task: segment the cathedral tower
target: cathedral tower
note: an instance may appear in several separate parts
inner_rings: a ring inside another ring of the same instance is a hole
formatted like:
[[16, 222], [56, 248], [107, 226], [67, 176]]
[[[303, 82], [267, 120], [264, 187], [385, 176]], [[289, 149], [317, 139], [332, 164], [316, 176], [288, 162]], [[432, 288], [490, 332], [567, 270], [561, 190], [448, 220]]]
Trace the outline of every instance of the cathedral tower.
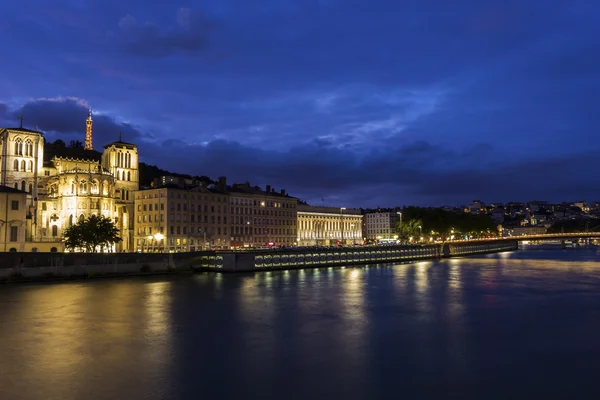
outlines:
[[86, 150], [93, 150], [92, 133], [92, 110], [90, 105], [88, 113], [88, 117], [86, 121], [86, 134], [84, 148]]
[[114, 176], [115, 199], [115, 203], [117, 214], [117, 225], [120, 230], [120, 234], [122, 241], [117, 246], [118, 251], [133, 251], [134, 205], [134, 192], [139, 190], [139, 170], [137, 146], [123, 141], [120, 134], [118, 141], [110, 143], [104, 146], [104, 150], [102, 156], [102, 167]]

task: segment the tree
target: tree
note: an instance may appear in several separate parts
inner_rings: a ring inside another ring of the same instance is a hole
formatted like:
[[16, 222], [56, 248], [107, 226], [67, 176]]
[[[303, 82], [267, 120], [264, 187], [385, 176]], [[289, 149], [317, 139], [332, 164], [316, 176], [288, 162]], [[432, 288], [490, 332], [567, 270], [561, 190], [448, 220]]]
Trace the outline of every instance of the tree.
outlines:
[[102, 252], [121, 240], [118, 229], [114, 222], [109, 218], [102, 215], [98, 215], [92, 214], [66, 229], [64, 233], [65, 244], [66, 248], [73, 250], [78, 249], [84, 250], [87, 252], [96, 252], [99, 248]]
[[412, 239], [418, 239], [420, 236], [423, 228], [423, 224], [421, 220], [413, 219], [408, 220], [397, 223], [397, 230], [399, 238], [404, 241], [408, 241]]
[[83, 149], [84, 147], [83, 143], [81, 141], [77, 140], [71, 140], [69, 144], [69, 148], [76, 149]]

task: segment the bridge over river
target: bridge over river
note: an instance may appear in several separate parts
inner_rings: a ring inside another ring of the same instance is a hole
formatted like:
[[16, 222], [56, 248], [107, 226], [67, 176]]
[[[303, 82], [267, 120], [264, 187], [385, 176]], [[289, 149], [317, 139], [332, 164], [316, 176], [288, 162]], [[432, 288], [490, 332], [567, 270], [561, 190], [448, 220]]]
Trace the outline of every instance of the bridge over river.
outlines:
[[585, 239], [600, 239], [600, 232], [580, 232], [576, 233], [557, 233], [511, 236], [496, 238], [475, 239], [465, 240], [456, 240], [450, 243], [467, 243], [490, 242], [515, 241], [553, 241], [560, 240], [558, 241]]

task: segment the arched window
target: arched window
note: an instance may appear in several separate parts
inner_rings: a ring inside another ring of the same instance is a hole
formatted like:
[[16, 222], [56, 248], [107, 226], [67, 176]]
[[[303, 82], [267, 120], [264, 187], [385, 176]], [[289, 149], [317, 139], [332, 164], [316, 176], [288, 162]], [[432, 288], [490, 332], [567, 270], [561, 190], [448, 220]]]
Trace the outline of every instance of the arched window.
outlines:
[[14, 189], [18, 190], [18, 184], [16, 181], [14, 184]]
[[75, 194], [76, 190], [75, 191], [75, 187], [76, 189], [74, 181], [72, 181], [71, 186], [71, 194]]
[[26, 182], [23, 180], [21, 183], [21, 190], [24, 191], [26, 190]]
[[130, 181], [131, 181], [131, 173], [129, 170], [127, 173], [127, 180]]
[[127, 165], [128, 163], [127, 167], [130, 168], [131, 168], [131, 154], [129, 153], [127, 153], [127, 158], [128, 160]]
[[84, 222], [85, 218], [84, 214], [81, 214], [79, 218], [78, 219], [80, 223]]
[[73, 224], [73, 217], [72, 213], [69, 217], [69, 226], [72, 226]]
[[9, 252], [17, 252], [17, 249], [15, 248], [10, 248]]
[[23, 146], [22, 142], [20, 138], [17, 138], [15, 142], [15, 155], [23, 155]]
[[56, 225], [52, 225], [52, 236], [54, 237], [58, 236], [58, 226]]
[[93, 194], [98, 194], [99, 192], [98, 187], [98, 183], [97, 181], [93, 181], [92, 183], [91, 181], [90, 192]]
[[21, 163], [21, 169], [22, 171], [26, 171], [26, 164], [25, 160], [22, 160]]
[[129, 200], [130, 196], [129, 195], [129, 191], [126, 191], [126, 200]]
[[57, 252], [57, 248], [56, 247], [52, 247], [50, 250], [50, 252], [55, 253]]
[[32, 183], [29, 183], [28, 190], [28, 192], [32, 194], [33, 192], [33, 187]]
[[87, 183], [86, 181], [82, 181], [79, 186], [79, 190], [81, 194], [83, 194], [87, 192]]
[[122, 167], [122, 154], [120, 151], [118, 154], [118, 167]]
[[19, 160], [14, 160], [14, 169], [15, 171], [19, 171]]
[[38, 252], [38, 248], [37, 247], [33, 247], [31, 251], [34, 252]]
[[31, 140], [28, 139], [25, 143], [25, 155], [29, 156], [33, 156], [33, 145], [31, 141]]
[[28, 171], [33, 172], [33, 161], [30, 160], [28, 164]]

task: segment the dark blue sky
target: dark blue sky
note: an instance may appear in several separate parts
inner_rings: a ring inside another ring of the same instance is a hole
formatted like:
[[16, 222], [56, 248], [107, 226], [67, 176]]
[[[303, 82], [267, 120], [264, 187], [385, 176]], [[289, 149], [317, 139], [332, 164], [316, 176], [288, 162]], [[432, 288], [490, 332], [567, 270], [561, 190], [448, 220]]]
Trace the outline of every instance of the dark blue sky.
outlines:
[[142, 0], [49, 1], [47, 0], [2, 1], [0, 25], [0, 126], [16, 126], [16, 115], [25, 115], [28, 128], [39, 126], [49, 139], [83, 140], [87, 104], [95, 108], [95, 147], [116, 139], [122, 130], [124, 140], [138, 143], [142, 160], [178, 172], [216, 176], [227, 175], [229, 180], [282, 188], [310, 202], [344, 206], [368, 206], [465, 204], [476, 198], [486, 201], [600, 199], [600, 29], [600, 3], [592, 1], [538, 1], [246, 0], [164, 1]]

